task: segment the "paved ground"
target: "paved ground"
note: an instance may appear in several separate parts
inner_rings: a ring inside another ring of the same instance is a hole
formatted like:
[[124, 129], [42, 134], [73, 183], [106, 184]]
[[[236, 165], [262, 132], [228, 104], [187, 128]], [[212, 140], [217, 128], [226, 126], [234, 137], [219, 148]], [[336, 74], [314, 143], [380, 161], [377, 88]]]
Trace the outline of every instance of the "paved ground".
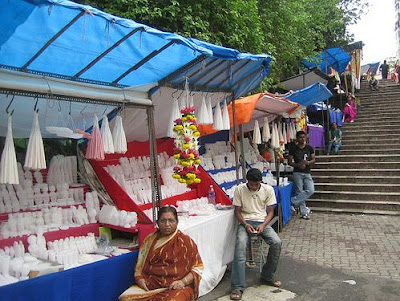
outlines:
[[[310, 300], [333, 301], [340, 300], [359, 301], [400, 300], [400, 218], [389, 216], [313, 213], [309, 221], [303, 220], [293, 217], [291, 221], [280, 234], [283, 244], [283, 251], [277, 275], [284, 283], [283, 288], [296, 294], [296, 297], [287, 298], [287, 294], [277, 295], [278, 299], [263, 298], [267, 300]], [[260, 286], [258, 280], [258, 269], [247, 269], [247, 286], [252, 288], [243, 299], [255, 301], [267, 291], [271, 290]], [[227, 274], [216, 289], [199, 300], [204, 301], [211, 301], [227, 295], [230, 290], [229, 274]], [[347, 284], [345, 280], [355, 280], [355, 285]], [[219, 300], [228, 300], [224, 297]]]

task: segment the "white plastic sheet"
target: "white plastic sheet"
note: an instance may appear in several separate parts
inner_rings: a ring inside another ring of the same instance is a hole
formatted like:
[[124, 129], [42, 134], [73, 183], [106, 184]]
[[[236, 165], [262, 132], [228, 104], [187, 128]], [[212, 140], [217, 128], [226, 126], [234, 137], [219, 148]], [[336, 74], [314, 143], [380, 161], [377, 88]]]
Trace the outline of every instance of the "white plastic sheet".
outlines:
[[8, 120], [8, 126], [6, 138], [4, 147], [1, 158], [0, 165], [0, 183], [7, 184], [19, 184], [18, 170], [17, 165], [16, 155], [14, 146], [12, 130], [12, 115], [9, 115]]

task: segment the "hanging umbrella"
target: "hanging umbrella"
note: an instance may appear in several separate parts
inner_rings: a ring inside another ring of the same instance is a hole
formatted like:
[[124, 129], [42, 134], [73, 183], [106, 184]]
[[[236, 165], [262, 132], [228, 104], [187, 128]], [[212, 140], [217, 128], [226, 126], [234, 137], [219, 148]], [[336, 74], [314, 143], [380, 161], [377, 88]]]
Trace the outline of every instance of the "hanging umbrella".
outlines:
[[261, 135], [258, 121], [256, 119], [255, 122], [253, 133], [253, 144], [261, 144]]
[[208, 124], [208, 112], [206, 104], [205, 98], [203, 95], [201, 105], [198, 114], [198, 124]]
[[38, 118], [38, 112], [34, 110], [34, 116], [31, 130], [26, 154], [24, 167], [30, 169], [38, 170], [42, 169], [46, 169], [46, 165], [44, 149], [42, 136], [40, 130]]
[[122, 118], [121, 116], [117, 116], [116, 119], [115, 125], [113, 131], [113, 139], [114, 143], [115, 153], [119, 153], [123, 154], [127, 152], [127, 142], [125, 132], [123, 127]]
[[94, 117], [92, 133], [91, 138], [88, 143], [88, 144], [85, 156], [87, 159], [104, 160], [105, 157], [104, 152], [104, 148], [102, 139], [100, 131], [98, 124], [98, 119], [96, 115]]
[[230, 123], [229, 114], [227, 106], [226, 100], [224, 100], [223, 112], [222, 113], [223, 126], [224, 130], [229, 130], [230, 128]]
[[174, 123], [175, 120], [181, 117], [181, 115], [179, 107], [178, 100], [174, 99], [173, 102], [173, 104], [171, 108], [169, 123], [168, 127], [168, 131], [167, 136], [171, 138], [175, 138], [175, 132], [173, 131]]
[[222, 130], [224, 129], [223, 124], [222, 116], [221, 112], [221, 108], [219, 102], [218, 102], [215, 109], [213, 128], [218, 131]]
[[114, 147], [113, 140], [111, 132], [109, 125], [108, 118], [106, 115], [103, 115], [101, 130], [101, 134], [103, 145], [104, 153], [107, 154], [113, 154], [114, 152]]
[[10, 114], [8, 118], [8, 125], [6, 138], [4, 147], [1, 158], [0, 165], [0, 183], [7, 184], [19, 184], [19, 179], [17, 163], [16, 156], [13, 139], [12, 128], [12, 115]]
[[296, 139], [296, 126], [294, 121], [292, 124], [291, 122], [291, 126], [292, 134], [291, 132], [292, 136], [292, 139]]
[[288, 123], [290, 124], [286, 124], [286, 139], [288, 144], [291, 140], [292, 139], [291, 134], [291, 127], [290, 125], [292, 124]]
[[264, 142], [268, 142], [268, 141], [271, 137], [269, 124], [268, 119], [266, 116], [264, 119], [264, 123], [262, 135], [262, 139]]
[[211, 98], [209, 98], [207, 104], [208, 118], [208, 122], [209, 124], [213, 124], [213, 116], [212, 109]]

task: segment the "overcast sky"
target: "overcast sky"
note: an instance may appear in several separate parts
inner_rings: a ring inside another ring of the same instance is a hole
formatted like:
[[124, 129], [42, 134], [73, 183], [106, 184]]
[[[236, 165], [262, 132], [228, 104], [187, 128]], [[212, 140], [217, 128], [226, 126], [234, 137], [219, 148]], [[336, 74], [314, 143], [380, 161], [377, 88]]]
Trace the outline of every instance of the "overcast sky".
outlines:
[[363, 48], [363, 57], [362, 64], [364, 64], [381, 61], [388, 57], [396, 56], [396, 37], [394, 29], [395, 27], [395, 13], [394, 0], [369, 0], [370, 5], [368, 13], [362, 17], [360, 21], [355, 25], [348, 27], [349, 31], [354, 34], [355, 41], [361, 41], [365, 44]]

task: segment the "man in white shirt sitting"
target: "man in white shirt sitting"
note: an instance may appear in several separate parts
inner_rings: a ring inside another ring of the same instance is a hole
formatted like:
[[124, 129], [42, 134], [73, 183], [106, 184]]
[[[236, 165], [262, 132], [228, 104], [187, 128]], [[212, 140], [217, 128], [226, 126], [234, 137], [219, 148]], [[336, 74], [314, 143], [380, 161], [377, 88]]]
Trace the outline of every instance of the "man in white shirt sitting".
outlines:
[[269, 185], [262, 183], [262, 174], [260, 170], [253, 168], [247, 172], [246, 177], [247, 183], [243, 183], [237, 186], [234, 195], [235, 216], [239, 222], [236, 241], [234, 257], [231, 276], [231, 300], [241, 300], [243, 292], [245, 289], [245, 276], [246, 250], [251, 236], [256, 235], [261, 236], [269, 246], [269, 250], [267, 260], [262, 269], [261, 276], [261, 282], [273, 286], [280, 287], [282, 283], [274, 278], [278, 263], [281, 251], [281, 241], [277, 234], [272, 227], [268, 225], [274, 214], [274, 206], [277, 204], [275, 196], [274, 189]]

